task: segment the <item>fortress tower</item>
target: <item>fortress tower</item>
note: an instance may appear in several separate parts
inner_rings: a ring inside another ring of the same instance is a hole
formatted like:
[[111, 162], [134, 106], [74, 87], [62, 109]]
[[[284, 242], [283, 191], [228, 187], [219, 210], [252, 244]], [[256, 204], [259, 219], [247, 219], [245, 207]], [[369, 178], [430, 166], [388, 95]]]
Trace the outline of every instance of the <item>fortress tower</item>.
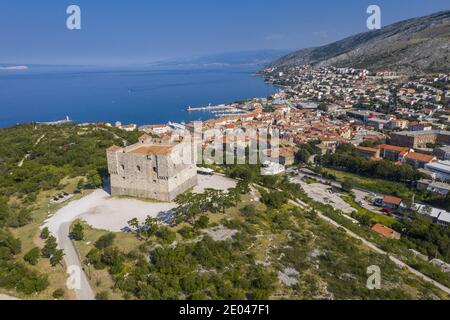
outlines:
[[112, 195], [117, 196], [128, 196], [152, 199], [169, 202], [174, 200], [176, 196], [197, 185], [197, 168], [195, 163], [187, 157], [191, 152], [191, 146], [189, 142], [174, 142], [158, 140], [145, 135], [140, 138], [138, 143], [124, 148], [113, 146], [107, 150], [108, 169], [111, 177], [111, 187]]

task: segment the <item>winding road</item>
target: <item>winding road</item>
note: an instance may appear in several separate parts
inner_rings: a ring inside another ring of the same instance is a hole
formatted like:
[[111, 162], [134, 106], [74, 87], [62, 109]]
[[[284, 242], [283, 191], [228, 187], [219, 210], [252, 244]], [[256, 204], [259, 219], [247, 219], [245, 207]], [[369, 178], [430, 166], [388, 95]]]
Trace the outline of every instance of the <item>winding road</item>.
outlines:
[[44, 227], [48, 227], [50, 232], [57, 238], [58, 247], [63, 250], [65, 254], [64, 258], [67, 266], [78, 270], [75, 276], [79, 275], [79, 278], [74, 278], [79, 285], [79, 287], [74, 289], [79, 300], [95, 300], [95, 295], [85, 273], [77, 251], [74, 246], [72, 240], [69, 238], [70, 226], [72, 222], [85, 213], [92, 207], [92, 204], [102, 200], [110, 195], [104, 190], [95, 190], [94, 192], [78, 200], [73, 201], [59, 210], [45, 222]]
[[76, 266], [79, 271], [73, 276], [80, 276], [76, 279], [80, 286], [74, 289], [79, 300], [94, 300], [95, 296], [94, 292], [91, 287], [87, 277], [83, 269], [82, 264], [77, 251], [68, 235], [69, 235], [71, 222], [67, 223], [62, 223], [58, 231], [58, 243], [59, 247], [63, 250], [65, 254], [64, 258], [67, 266]]

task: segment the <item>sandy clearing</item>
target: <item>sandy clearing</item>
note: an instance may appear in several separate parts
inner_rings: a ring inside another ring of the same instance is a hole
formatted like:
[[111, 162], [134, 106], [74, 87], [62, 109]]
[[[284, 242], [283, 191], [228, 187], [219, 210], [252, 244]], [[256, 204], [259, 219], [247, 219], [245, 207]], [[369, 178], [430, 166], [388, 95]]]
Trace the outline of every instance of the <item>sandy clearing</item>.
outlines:
[[85, 221], [94, 228], [116, 232], [123, 231], [128, 225], [128, 221], [136, 217], [142, 223], [147, 216], [158, 217], [164, 221], [167, 217], [169, 213], [177, 205], [170, 203], [159, 203], [149, 202], [126, 198], [117, 198], [111, 197], [105, 190], [97, 190], [89, 195], [79, 200], [73, 201], [59, 210], [51, 217], [45, 223], [51, 233], [58, 237], [58, 231], [63, 224], [70, 223], [77, 219], [81, 219]]
[[198, 175], [198, 185], [193, 189], [194, 193], [200, 193], [204, 192], [205, 189], [210, 188], [225, 191], [231, 188], [237, 187], [236, 186], [237, 182], [233, 179], [218, 175], [210, 175], [212, 176], [204, 175]]
[[[106, 190], [97, 190], [79, 200], [72, 201], [56, 212], [53, 216], [46, 220], [44, 227], [48, 227], [50, 232], [58, 238], [58, 231], [63, 224], [70, 223], [79, 218], [81, 218], [94, 228], [116, 232], [123, 231], [128, 225], [129, 220], [136, 218], [142, 223], [147, 216], [157, 217], [164, 221], [170, 220], [170, 211], [177, 206], [173, 203], [163, 203], [143, 201], [137, 199], [125, 198], [113, 198]], [[221, 190], [227, 190], [236, 186], [236, 181], [232, 179], [218, 175], [208, 176], [198, 175], [198, 184], [194, 189], [194, 193], [200, 193], [209, 188]]]
[[137, 218], [140, 222], [144, 222], [147, 217], [160, 218], [163, 222], [170, 217], [170, 211], [176, 207], [176, 204], [170, 203], [157, 203], [141, 201], [133, 199], [110, 198], [108, 199], [103, 199], [100, 201], [87, 212], [81, 215], [80, 218], [96, 229], [106, 230], [116, 232], [125, 231], [128, 226], [128, 221]]

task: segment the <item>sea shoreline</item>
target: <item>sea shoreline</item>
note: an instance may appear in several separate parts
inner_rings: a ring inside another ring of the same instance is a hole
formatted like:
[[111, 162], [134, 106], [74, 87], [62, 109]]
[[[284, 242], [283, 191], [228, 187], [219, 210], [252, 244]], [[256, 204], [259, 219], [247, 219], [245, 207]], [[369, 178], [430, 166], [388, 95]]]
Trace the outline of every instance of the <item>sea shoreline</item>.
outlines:
[[[264, 78], [257, 74], [259, 67], [235, 67], [231, 68], [214, 69], [150, 70], [146, 72], [133, 70], [101, 73], [61, 71], [43, 75], [30, 72], [18, 73], [0, 76], [0, 85], [10, 86], [15, 86], [10, 91], [17, 94], [0, 93], [0, 100], [3, 106], [13, 112], [0, 115], [0, 129], [23, 124], [58, 121], [69, 116], [75, 123], [94, 122], [106, 122], [113, 123], [117, 121], [142, 125], [166, 123], [170, 121], [181, 123], [214, 118], [214, 114], [205, 111], [187, 112], [187, 106], [201, 106], [225, 104], [269, 96], [277, 90], [275, 86], [265, 83]], [[75, 86], [81, 89], [79, 93], [71, 90]], [[7, 83], [9, 78], [15, 80]], [[33, 89], [35, 83], [37, 88]]]

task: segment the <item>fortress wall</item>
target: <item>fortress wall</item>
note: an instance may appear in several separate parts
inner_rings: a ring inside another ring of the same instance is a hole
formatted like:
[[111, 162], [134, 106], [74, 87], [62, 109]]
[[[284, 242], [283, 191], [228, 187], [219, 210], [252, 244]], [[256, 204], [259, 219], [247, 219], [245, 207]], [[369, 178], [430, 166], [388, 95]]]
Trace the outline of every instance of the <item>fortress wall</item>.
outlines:
[[[195, 164], [186, 164], [180, 163], [179, 158], [186, 145], [182, 144], [175, 146], [174, 152], [167, 155], [160, 154], [156, 155], [152, 154], [148, 155], [119, 152], [107, 152], [108, 163], [108, 167], [111, 177], [111, 187], [112, 195], [117, 196], [127, 196], [153, 199], [166, 202], [173, 201], [177, 195], [193, 187], [197, 184], [197, 170]], [[126, 150], [133, 150], [133, 145]]]

